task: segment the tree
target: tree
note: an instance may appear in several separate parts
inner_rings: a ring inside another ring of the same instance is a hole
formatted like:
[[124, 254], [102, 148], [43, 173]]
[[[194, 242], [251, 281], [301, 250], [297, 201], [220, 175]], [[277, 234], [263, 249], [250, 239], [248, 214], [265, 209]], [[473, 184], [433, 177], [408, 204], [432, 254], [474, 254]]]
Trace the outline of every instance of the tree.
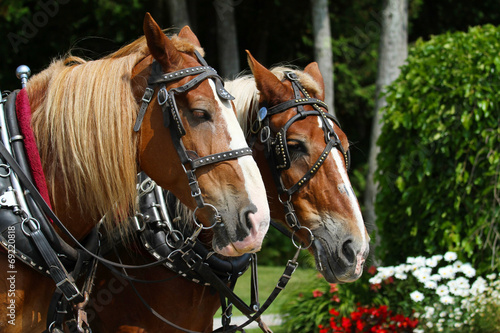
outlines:
[[177, 28], [181, 28], [187, 25], [190, 26], [189, 13], [188, 15], [187, 5], [186, 1], [170, 0], [165, 0], [168, 10], [169, 15], [169, 19], [172, 25]]
[[215, 0], [214, 3], [217, 15], [216, 19], [217, 31], [217, 44], [219, 64], [219, 69], [223, 77], [232, 77], [239, 73], [240, 69], [239, 57], [236, 28], [234, 12], [234, 8], [235, 2], [232, 0]]
[[398, 77], [400, 73], [400, 68], [407, 57], [407, 52], [408, 0], [385, 0], [384, 8], [382, 12], [382, 31], [379, 50], [378, 71], [376, 85], [376, 96], [375, 113], [373, 118], [371, 140], [370, 139], [369, 168], [365, 193], [365, 222], [375, 228], [375, 246], [379, 242], [375, 224], [376, 216], [374, 204], [378, 190], [374, 177], [377, 167], [377, 159], [380, 149], [376, 144], [381, 132], [381, 126], [382, 112], [383, 108], [386, 104], [386, 100], [384, 95], [386, 87]]
[[332, 44], [330, 26], [330, 20], [328, 6], [328, 0], [312, 0], [312, 14], [314, 43], [314, 57], [318, 64], [324, 80], [325, 86], [325, 101], [329, 107], [329, 112], [335, 115], [334, 104], [334, 89], [333, 66]]

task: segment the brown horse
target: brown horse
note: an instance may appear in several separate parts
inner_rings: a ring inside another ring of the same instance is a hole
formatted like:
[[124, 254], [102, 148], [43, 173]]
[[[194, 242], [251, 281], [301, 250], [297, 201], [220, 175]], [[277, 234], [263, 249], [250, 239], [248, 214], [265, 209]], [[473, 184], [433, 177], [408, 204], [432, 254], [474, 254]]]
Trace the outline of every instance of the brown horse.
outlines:
[[[199, 221], [212, 229], [214, 235], [212, 246], [220, 253], [231, 256], [258, 250], [269, 225], [269, 209], [262, 180], [255, 162], [249, 154], [243, 133], [237, 122], [232, 104], [214, 88], [221, 83], [213, 70], [203, 64], [197, 54], [202, 52], [198, 40], [188, 27], [184, 29], [178, 35], [168, 39], [148, 13], [144, 21], [145, 36], [105, 58], [88, 62], [75, 57], [54, 61], [48, 68], [29, 80], [26, 89], [32, 111], [32, 124], [53, 208], [59, 218], [77, 239], [82, 239], [107, 213], [108, 229], [135, 210], [136, 174], [143, 169], [161, 186], [172, 191], [184, 203], [192, 209], [200, 208]], [[15, 289], [11, 294], [12, 284], [9, 278], [6, 256], [1, 252], [0, 269], [0, 332], [42, 332], [46, 327], [46, 318], [50, 300], [55, 288], [53, 280], [18, 261], [15, 266]], [[160, 103], [165, 101], [166, 95], [156, 97], [161, 91], [162, 86], [171, 93], [168, 105], [176, 105], [170, 117], [165, 120]], [[204, 163], [202, 157], [216, 158], [223, 153], [231, 154], [233, 158], [220, 159], [213, 163]], [[189, 187], [187, 175], [195, 180], [202, 199]], [[8, 324], [6, 319], [10, 304], [15, 304], [14, 320]], [[182, 134], [175, 147], [174, 131]], [[181, 78], [168, 79], [169, 72]], [[144, 92], [148, 87], [153, 93], [148, 97]], [[175, 124], [167, 128], [164, 124], [167, 120]], [[190, 157], [184, 161], [182, 151]]]
[[[263, 177], [270, 203], [272, 217], [279, 221], [299, 238], [315, 256], [318, 269], [329, 283], [351, 282], [360, 277], [369, 249], [369, 237], [365, 228], [359, 205], [350, 184], [347, 172], [348, 139], [332, 117], [323, 115], [315, 107], [325, 108], [321, 101], [324, 97], [323, 79], [316, 63], [311, 63], [303, 71], [282, 67], [270, 71], [257, 62], [249, 53], [248, 60], [254, 76], [245, 76], [225, 84], [234, 96], [240, 125], [245, 129], [249, 141], [254, 140], [253, 151]], [[220, 305], [219, 295], [212, 288], [195, 283], [181, 277], [173, 278], [176, 274], [162, 266], [139, 272], [130, 272], [136, 279], [151, 280], [172, 279], [167, 282], [152, 283], [133, 283], [141, 296], [164, 318], [185, 329], [200, 332], [212, 332], [213, 317]], [[140, 302], [129, 281], [112, 275], [110, 271], [102, 270], [98, 275], [91, 315], [94, 320], [91, 325], [100, 332], [183, 332], [159, 320]], [[295, 192], [278, 190], [273, 173], [277, 166], [272, 161], [287, 162], [277, 156], [266, 155], [266, 145], [270, 139], [276, 140], [277, 135], [285, 126], [290, 165], [288, 169], [281, 168], [281, 173], [278, 177], [286, 189], [292, 188], [311, 171], [314, 175]], [[281, 202], [291, 202], [301, 227], [291, 228]], [[303, 104], [303, 110], [296, 103], [284, 104], [297, 99], [296, 92], [289, 77], [295, 79], [293, 72], [306, 92], [299, 91]], [[120, 257], [141, 262], [144, 256], [122, 248], [119, 253]], [[331, 151], [325, 152], [326, 140], [342, 147], [330, 146]], [[269, 127], [270, 133], [260, 133], [265, 127]], [[303, 112], [304, 117], [294, 118], [299, 112]], [[334, 133], [326, 131], [328, 124]], [[310, 232], [314, 235], [312, 245]], [[276, 107], [284, 106], [282, 111]], [[261, 114], [267, 110], [267, 116]], [[322, 161], [317, 170], [318, 161]]]

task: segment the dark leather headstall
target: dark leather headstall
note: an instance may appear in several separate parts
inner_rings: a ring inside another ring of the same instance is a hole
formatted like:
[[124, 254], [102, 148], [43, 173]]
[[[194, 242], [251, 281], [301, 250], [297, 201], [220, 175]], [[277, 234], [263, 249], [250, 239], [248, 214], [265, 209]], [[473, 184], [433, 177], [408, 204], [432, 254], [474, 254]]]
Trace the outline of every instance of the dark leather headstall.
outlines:
[[[291, 82], [294, 95], [294, 99], [279, 104], [260, 111], [257, 119], [252, 126], [253, 137], [249, 140], [252, 144], [257, 140], [264, 144], [266, 148], [265, 152], [278, 192], [280, 202], [284, 205], [286, 222], [294, 232], [303, 229], [295, 213], [291, 199], [292, 195], [296, 192], [314, 176], [322, 165], [333, 148], [337, 149], [341, 152], [346, 164], [348, 170], [350, 163], [350, 153], [345, 151], [338, 136], [335, 132], [330, 120], [340, 128], [340, 124], [336, 117], [328, 113], [328, 108], [327, 104], [317, 98], [312, 98], [300, 83], [297, 75], [290, 71], [285, 72], [285, 78]], [[286, 188], [282, 181], [281, 172], [290, 168], [292, 162], [289, 154], [287, 142], [287, 131], [294, 122], [310, 116], [318, 116], [321, 120], [326, 145], [322, 153], [310, 169], [293, 185], [289, 188]], [[298, 113], [290, 118], [278, 132], [273, 134], [270, 129], [270, 118], [275, 115], [290, 109], [295, 107]], [[289, 236], [294, 236], [273, 222], [274, 226]], [[305, 111], [304, 105], [308, 105], [312, 106], [314, 110]], [[312, 233], [309, 231], [310, 236], [312, 241]]]
[[[187, 68], [170, 73], [163, 73], [160, 65], [155, 60], [152, 65], [152, 73], [148, 81], [148, 85], [142, 99], [142, 104], [134, 127], [134, 131], [138, 132], [149, 104], [154, 94], [154, 90], [156, 86], [160, 86], [157, 95], [158, 104], [162, 107], [164, 122], [164, 126], [170, 129], [172, 140], [185, 171], [188, 178], [191, 193], [197, 204], [198, 208], [202, 208], [207, 206], [204, 202], [195, 174], [195, 170], [200, 167], [248, 155], [252, 155], [252, 150], [248, 147], [219, 153], [201, 157], [195, 152], [186, 150], [182, 142], [182, 138], [186, 133], [180, 116], [175, 97], [176, 95], [184, 93], [192, 89], [206, 79], [210, 79], [214, 80], [218, 96], [223, 99], [228, 100], [235, 99], [224, 88], [223, 82], [221, 78], [213, 68], [209, 66], [201, 55], [195, 50], [195, 54], [202, 66]], [[190, 81], [181, 86], [167, 90], [166, 84], [191, 76], [195, 76]], [[215, 212], [212, 226], [221, 221], [221, 219], [215, 207], [209, 205]]]

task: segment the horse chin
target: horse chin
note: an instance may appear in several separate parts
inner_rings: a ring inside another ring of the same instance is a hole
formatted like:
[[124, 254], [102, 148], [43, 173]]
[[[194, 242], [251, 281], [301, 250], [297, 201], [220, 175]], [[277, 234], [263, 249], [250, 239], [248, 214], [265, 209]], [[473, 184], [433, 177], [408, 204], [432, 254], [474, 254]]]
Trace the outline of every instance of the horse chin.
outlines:
[[226, 257], [237, 257], [242, 255], [246, 253], [252, 253], [256, 252], [260, 250], [260, 246], [258, 247], [241, 247], [237, 246], [239, 242], [235, 242], [237, 244], [231, 243], [228, 245], [223, 247], [219, 247], [215, 244], [213, 244], [213, 247], [216, 253]]
[[339, 263], [338, 254], [329, 246], [327, 242], [316, 236], [312, 246], [314, 256], [317, 270], [320, 272], [327, 282], [332, 283], [347, 283], [356, 281], [362, 275], [364, 260], [364, 258], [357, 258], [356, 264], [351, 267], [345, 267]]

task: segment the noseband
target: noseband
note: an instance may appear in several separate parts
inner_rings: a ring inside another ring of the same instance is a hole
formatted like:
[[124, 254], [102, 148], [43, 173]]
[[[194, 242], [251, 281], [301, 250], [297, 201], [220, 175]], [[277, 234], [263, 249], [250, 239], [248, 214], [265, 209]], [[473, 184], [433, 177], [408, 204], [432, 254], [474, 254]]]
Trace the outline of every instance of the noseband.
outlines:
[[[285, 74], [285, 78], [291, 82], [294, 95], [294, 99], [273, 106], [268, 109], [264, 107], [259, 110], [257, 119], [252, 126], [252, 132], [255, 136], [250, 140], [254, 143], [257, 139], [257, 135], [260, 131], [258, 138], [265, 146], [265, 154], [270, 166], [271, 170], [278, 192], [280, 202], [284, 205], [286, 222], [294, 232], [305, 228], [300, 223], [297, 217], [290, 197], [309, 181], [317, 172], [322, 165], [333, 148], [338, 149], [343, 155], [347, 170], [350, 164], [350, 155], [349, 151], [345, 151], [338, 136], [335, 132], [332, 125], [329, 120], [333, 121], [340, 129], [340, 124], [336, 117], [327, 112], [328, 108], [327, 104], [317, 98], [312, 98], [300, 83], [298, 77], [295, 73], [288, 71]], [[291, 162], [287, 141], [287, 131], [294, 122], [304, 119], [309, 116], [317, 116], [321, 118], [326, 146], [320, 156], [309, 170], [290, 188], [286, 188], [282, 180], [282, 171], [290, 168]], [[291, 108], [297, 108], [297, 114], [290, 118], [280, 130], [272, 136], [269, 123], [272, 116], [290, 109]], [[311, 105], [314, 110], [308, 111], [304, 110], [304, 105]], [[312, 234], [309, 230], [311, 237], [312, 239]]]
[[[154, 88], [159, 85], [160, 88], [157, 94], [158, 103], [162, 109], [164, 122], [164, 126], [170, 129], [172, 140], [182, 164], [182, 166], [188, 178], [189, 185], [191, 189], [191, 194], [197, 204], [197, 208], [210, 207], [215, 211], [213, 222], [211, 226], [205, 228], [212, 228], [216, 224], [222, 220], [216, 208], [209, 204], [204, 203], [200, 188], [195, 174], [195, 170], [200, 167], [248, 155], [252, 155], [252, 150], [248, 147], [223, 152], [201, 157], [194, 151], [186, 150], [182, 141], [182, 137], [186, 134], [178, 109], [175, 96], [186, 92], [194, 88], [203, 81], [207, 79], [214, 80], [218, 96], [225, 100], [233, 100], [234, 98], [230, 93], [225, 90], [222, 78], [218, 75], [216, 70], [209, 66], [201, 55], [195, 50], [195, 55], [202, 66], [187, 68], [169, 73], [163, 73], [159, 63], [154, 61], [152, 65], [152, 73], [148, 81], [148, 85], [142, 98], [142, 103], [134, 128], [135, 132], [139, 131], [146, 111], [151, 101], [154, 94]], [[166, 84], [172, 82], [176, 81], [189, 76], [196, 76], [181, 86], [167, 90]], [[194, 216], [194, 221], [200, 228], [204, 228], [196, 220]]]

